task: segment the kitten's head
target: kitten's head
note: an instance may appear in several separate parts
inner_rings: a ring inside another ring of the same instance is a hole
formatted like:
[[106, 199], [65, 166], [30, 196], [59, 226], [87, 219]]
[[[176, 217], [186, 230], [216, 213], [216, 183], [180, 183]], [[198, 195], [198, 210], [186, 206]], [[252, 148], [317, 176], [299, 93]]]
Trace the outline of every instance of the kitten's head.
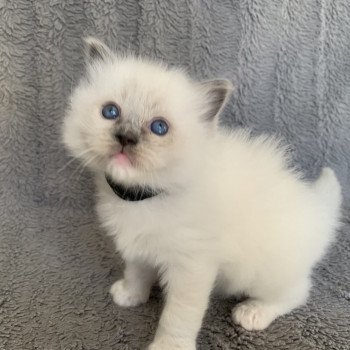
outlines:
[[74, 156], [79, 158], [95, 171], [104, 172], [117, 181], [127, 184], [146, 184], [166, 186], [167, 181], [174, 181], [174, 174], [185, 174], [206, 154], [200, 154], [204, 144], [216, 126], [218, 115], [223, 107], [231, 90], [231, 84], [225, 80], [216, 80], [199, 83], [190, 80], [184, 72], [156, 63], [133, 57], [119, 57], [101, 42], [92, 38], [86, 38], [87, 73], [71, 96], [70, 106], [64, 121], [63, 135], [65, 143]]

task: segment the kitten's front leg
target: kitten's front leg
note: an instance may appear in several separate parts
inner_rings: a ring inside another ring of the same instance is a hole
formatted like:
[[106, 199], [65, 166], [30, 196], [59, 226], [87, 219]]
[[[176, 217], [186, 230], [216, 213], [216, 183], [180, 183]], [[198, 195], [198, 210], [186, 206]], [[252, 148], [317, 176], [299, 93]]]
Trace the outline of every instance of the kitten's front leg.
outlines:
[[126, 267], [124, 273], [124, 278], [119, 280], [112, 285], [110, 292], [112, 294], [114, 302], [120, 306], [125, 307], [132, 307], [144, 303], [148, 300], [151, 288], [156, 278], [156, 270], [150, 266], [142, 262], [132, 261], [126, 261]]
[[167, 291], [166, 302], [153, 343], [149, 346], [149, 350], [196, 350], [196, 338], [201, 325], [204, 314], [208, 305], [209, 299], [215, 280], [217, 271], [213, 266], [201, 265], [197, 261], [195, 266], [186, 269], [173, 267], [166, 272], [165, 276], [167, 283]]

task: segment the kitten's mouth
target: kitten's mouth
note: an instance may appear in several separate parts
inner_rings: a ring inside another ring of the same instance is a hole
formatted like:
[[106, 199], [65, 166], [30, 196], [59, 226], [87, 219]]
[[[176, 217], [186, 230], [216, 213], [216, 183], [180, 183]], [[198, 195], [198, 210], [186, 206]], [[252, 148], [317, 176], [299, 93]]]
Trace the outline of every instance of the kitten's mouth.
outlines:
[[125, 153], [123, 149], [122, 150], [113, 154], [112, 158], [118, 166], [123, 167], [127, 167], [132, 166], [132, 161], [131, 163], [130, 156], [126, 153]]

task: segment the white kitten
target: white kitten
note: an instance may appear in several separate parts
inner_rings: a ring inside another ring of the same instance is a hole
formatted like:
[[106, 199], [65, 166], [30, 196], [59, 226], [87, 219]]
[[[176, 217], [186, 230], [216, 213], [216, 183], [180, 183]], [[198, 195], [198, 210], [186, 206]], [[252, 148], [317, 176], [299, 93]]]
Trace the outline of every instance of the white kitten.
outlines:
[[310, 272], [333, 238], [339, 217], [341, 197], [339, 184], [332, 170], [325, 168], [317, 181], [312, 184], [302, 182], [296, 173], [288, 169], [285, 149], [274, 139], [265, 137], [251, 138], [247, 132], [233, 132], [217, 128], [218, 115], [225, 103], [231, 90], [231, 84], [223, 79], [198, 83], [191, 80], [181, 71], [132, 57], [118, 57], [97, 39], [87, 38], [87, 74], [73, 93], [69, 110], [64, 122], [64, 142], [73, 154], [95, 171], [98, 190], [98, 212], [103, 225], [114, 239], [118, 250], [125, 260], [126, 266], [124, 278], [116, 282], [111, 289], [114, 300], [119, 306], [134, 306], [147, 301], [151, 287], [158, 275], [166, 291], [166, 302], [155, 338], [149, 350], [195, 349], [196, 338], [214, 285], [226, 293], [248, 295], [249, 299], [235, 306], [232, 312], [232, 320], [249, 330], [260, 330], [265, 328], [277, 317], [305, 302], [310, 288]]

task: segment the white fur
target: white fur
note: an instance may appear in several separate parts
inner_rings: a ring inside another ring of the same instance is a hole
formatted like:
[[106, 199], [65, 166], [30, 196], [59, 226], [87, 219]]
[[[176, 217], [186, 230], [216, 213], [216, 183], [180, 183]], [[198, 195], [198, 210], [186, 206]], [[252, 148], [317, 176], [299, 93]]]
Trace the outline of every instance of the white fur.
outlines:
[[[83, 81], [74, 92], [64, 127], [64, 138], [66, 145], [95, 171], [98, 197], [97, 210], [103, 225], [114, 239], [118, 250], [126, 261], [125, 277], [110, 288], [114, 301], [121, 306], [135, 306], [146, 301], [157, 272], [166, 291], [166, 303], [154, 341], [149, 348], [153, 350], [195, 350], [195, 342], [210, 295], [215, 285], [227, 294], [244, 294], [251, 298], [233, 307], [232, 316], [234, 321], [250, 331], [264, 329], [277, 317], [304, 303], [308, 295], [312, 268], [321, 257], [332, 240], [338, 223], [341, 198], [339, 185], [332, 169], [325, 168], [317, 182], [310, 184], [302, 181], [296, 172], [288, 169], [286, 151], [276, 139], [265, 137], [251, 138], [246, 131], [231, 132], [213, 128], [209, 122], [200, 119], [209, 102], [208, 94], [181, 72], [132, 58], [119, 58], [111, 55], [105, 62], [92, 63], [88, 70], [89, 81]], [[107, 157], [116, 144], [110, 134], [111, 122], [103, 119], [100, 114], [101, 105], [108, 101], [117, 101], [127, 119], [131, 118], [142, 127], [154, 116], [162, 115], [170, 121], [171, 131], [151, 153], [147, 153], [159, 136], [149, 135], [151, 142], [140, 151], [141, 165], [130, 169], [120, 169]], [[144, 184], [164, 189], [164, 193], [153, 198], [138, 202], [126, 202], [115, 195], [104, 179], [106, 171], [118, 182]]]

